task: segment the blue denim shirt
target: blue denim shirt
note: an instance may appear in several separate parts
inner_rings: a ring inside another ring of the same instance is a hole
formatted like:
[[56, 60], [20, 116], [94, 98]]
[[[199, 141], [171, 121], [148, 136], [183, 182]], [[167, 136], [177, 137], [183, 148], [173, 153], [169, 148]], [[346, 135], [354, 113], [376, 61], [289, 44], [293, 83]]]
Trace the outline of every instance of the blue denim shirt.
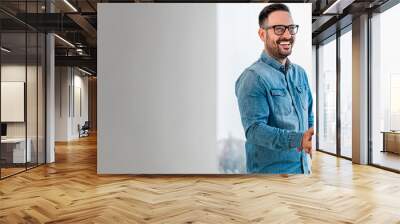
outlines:
[[297, 174], [302, 173], [307, 174], [310, 172], [308, 166], [309, 161], [303, 149], [300, 153], [296, 149], [301, 146], [301, 141], [304, 133], [308, 128], [313, 127], [314, 121], [312, 110], [313, 99], [308, 82], [306, 73], [303, 68], [287, 60], [286, 67], [263, 51], [260, 58], [243, 72], [236, 82], [235, 90], [238, 101], [241, 118], [246, 137], [246, 150], [247, 172], [252, 173], [276, 173]]

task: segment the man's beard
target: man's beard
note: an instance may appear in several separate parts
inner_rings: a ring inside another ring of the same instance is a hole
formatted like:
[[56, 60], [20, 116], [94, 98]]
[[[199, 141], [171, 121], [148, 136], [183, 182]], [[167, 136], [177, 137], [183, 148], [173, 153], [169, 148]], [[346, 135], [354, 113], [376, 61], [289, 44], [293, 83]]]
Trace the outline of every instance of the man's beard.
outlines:
[[[284, 59], [288, 57], [291, 54], [293, 46], [294, 40], [294, 38], [287, 38], [283, 39], [279, 39], [271, 44], [269, 44], [270, 40], [268, 39], [267, 38], [266, 44], [266, 48], [271, 55], [273, 57], [279, 59]], [[279, 45], [282, 43], [284, 45]], [[283, 48], [285, 49], [280, 49]]]

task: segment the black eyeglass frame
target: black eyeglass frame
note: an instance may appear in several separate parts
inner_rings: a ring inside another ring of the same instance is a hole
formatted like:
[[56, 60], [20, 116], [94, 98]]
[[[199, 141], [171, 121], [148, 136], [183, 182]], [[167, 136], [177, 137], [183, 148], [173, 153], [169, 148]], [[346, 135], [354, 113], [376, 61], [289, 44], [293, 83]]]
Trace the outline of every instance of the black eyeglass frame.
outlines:
[[[280, 36], [282, 35], [288, 30], [290, 35], [296, 35], [298, 31], [299, 27], [300, 26], [296, 24], [293, 24], [289, 25], [280, 25], [266, 26], [262, 28], [266, 30], [273, 28], [275, 34]], [[277, 27], [284, 28], [283, 32], [281, 33], [276, 29]], [[291, 29], [294, 30], [294, 32], [291, 32]]]

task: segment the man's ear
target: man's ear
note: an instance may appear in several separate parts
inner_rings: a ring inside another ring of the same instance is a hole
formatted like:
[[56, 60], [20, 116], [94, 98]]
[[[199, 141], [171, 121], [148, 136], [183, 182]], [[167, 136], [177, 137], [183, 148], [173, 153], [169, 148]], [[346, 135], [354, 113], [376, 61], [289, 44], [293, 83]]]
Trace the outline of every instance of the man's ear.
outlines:
[[261, 40], [265, 43], [266, 39], [266, 36], [267, 34], [265, 29], [259, 28], [258, 33]]

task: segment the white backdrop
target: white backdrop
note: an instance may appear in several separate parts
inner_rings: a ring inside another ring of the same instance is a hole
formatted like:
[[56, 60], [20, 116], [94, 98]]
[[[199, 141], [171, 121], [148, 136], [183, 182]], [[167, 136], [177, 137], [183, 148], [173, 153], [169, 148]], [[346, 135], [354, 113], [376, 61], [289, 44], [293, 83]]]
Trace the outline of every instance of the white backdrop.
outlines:
[[[258, 26], [258, 13], [268, 4], [192, 4], [114, 4], [99, 4], [98, 19], [98, 104], [98, 173], [235, 173], [243, 171], [244, 152], [243, 146], [244, 136], [234, 90], [235, 81], [244, 69], [260, 57], [263, 45], [257, 34]], [[307, 72], [311, 72], [311, 4], [287, 4], [291, 10], [295, 23], [300, 25], [291, 61], [304, 67]], [[227, 167], [223, 163], [226, 159], [234, 161], [234, 167]]]

